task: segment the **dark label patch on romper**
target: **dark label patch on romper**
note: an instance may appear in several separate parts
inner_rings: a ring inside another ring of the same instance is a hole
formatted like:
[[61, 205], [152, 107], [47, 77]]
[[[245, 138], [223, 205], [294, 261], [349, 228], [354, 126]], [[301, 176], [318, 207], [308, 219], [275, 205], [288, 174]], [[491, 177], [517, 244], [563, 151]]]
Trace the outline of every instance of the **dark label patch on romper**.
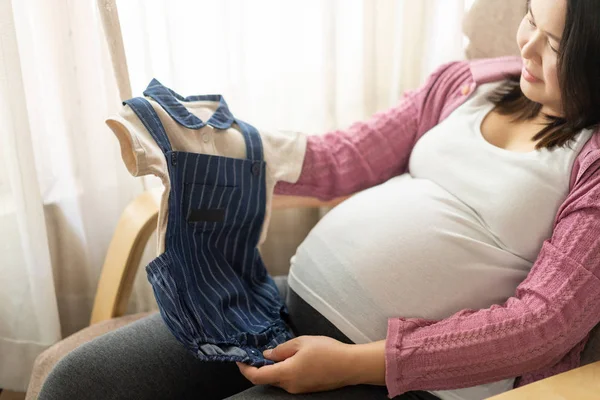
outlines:
[[219, 209], [191, 209], [187, 217], [187, 222], [223, 222], [225, 218], [225, 208]]

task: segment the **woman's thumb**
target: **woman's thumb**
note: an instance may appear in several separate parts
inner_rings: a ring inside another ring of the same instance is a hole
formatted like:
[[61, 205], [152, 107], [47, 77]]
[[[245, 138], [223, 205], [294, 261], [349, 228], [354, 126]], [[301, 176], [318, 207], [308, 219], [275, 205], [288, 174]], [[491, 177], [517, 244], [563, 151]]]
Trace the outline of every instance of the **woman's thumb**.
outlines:
[[277, 362], [282, 361], [294, 355], [299, 349], [299, 343], [297, 338], [291, 340], [279, 345], [273, 349], [268, 349], [263, 352], [263, 356], [268, 359]]

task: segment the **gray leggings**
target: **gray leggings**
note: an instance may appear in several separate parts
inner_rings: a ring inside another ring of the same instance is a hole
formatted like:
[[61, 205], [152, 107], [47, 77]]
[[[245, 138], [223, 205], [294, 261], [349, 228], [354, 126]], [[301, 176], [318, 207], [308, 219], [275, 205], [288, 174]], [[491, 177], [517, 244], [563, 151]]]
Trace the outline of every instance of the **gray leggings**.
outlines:
[[[45, 381], [39, 396], [40, 400], [114, 399], [218, 399], [255, 400], [259, 399], [290, 400], [376, 399], [387, 400], [386, 387], [366, 385], [351, 386], [332, 391], [300, 395], [292, 395], [279, 388], [267, 385], [253, 386], [239, 371], [235, 363], [208, 363], [199, 360], [185, 350], [165, 326], [159, 314], [154, 314], [99, 337], [75, 349], [58, 362]], [[353, 343], [328, 321], [288, 287], [286, 277], [276, 277], [275, 281], [290, 311], [292, 328], [297, 335], [326, 335], [346, 343]], [[399, 400], [429, 400], [438, 398], [426, 392], [410, 392], [395, 398]]]

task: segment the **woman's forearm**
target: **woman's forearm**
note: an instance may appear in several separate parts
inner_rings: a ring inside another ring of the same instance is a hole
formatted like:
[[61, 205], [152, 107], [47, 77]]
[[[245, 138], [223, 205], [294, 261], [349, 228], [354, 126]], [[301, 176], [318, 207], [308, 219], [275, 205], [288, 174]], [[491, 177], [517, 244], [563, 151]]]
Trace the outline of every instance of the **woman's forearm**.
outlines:
[[352, 376], [351, 380], [353, 384], [385, 385], [385, 340], [365, 344], [351, 345], [351, 362], [349, 366]]

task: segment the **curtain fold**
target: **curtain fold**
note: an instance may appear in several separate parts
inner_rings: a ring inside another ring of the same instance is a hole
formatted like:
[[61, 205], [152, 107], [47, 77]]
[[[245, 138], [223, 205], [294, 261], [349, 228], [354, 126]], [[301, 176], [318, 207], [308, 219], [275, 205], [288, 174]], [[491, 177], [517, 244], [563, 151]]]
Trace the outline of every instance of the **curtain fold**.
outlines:
[[0, 282], [2, 289], [0, 293], [0, 387], [21, 388], [27, 384], [28, 372], [27, 365], [31, 365], [37, 354], [60, 338], [60, 327], [45, 224], [37, 173], [34, 166], [29, 113], [26, 104], [18, 45], [14, 27], [13, 11], [11, 2], [0, 2], [0, 84], [0, 122], [1, 126], [0, 191], [0, 240], [2, 251]]

